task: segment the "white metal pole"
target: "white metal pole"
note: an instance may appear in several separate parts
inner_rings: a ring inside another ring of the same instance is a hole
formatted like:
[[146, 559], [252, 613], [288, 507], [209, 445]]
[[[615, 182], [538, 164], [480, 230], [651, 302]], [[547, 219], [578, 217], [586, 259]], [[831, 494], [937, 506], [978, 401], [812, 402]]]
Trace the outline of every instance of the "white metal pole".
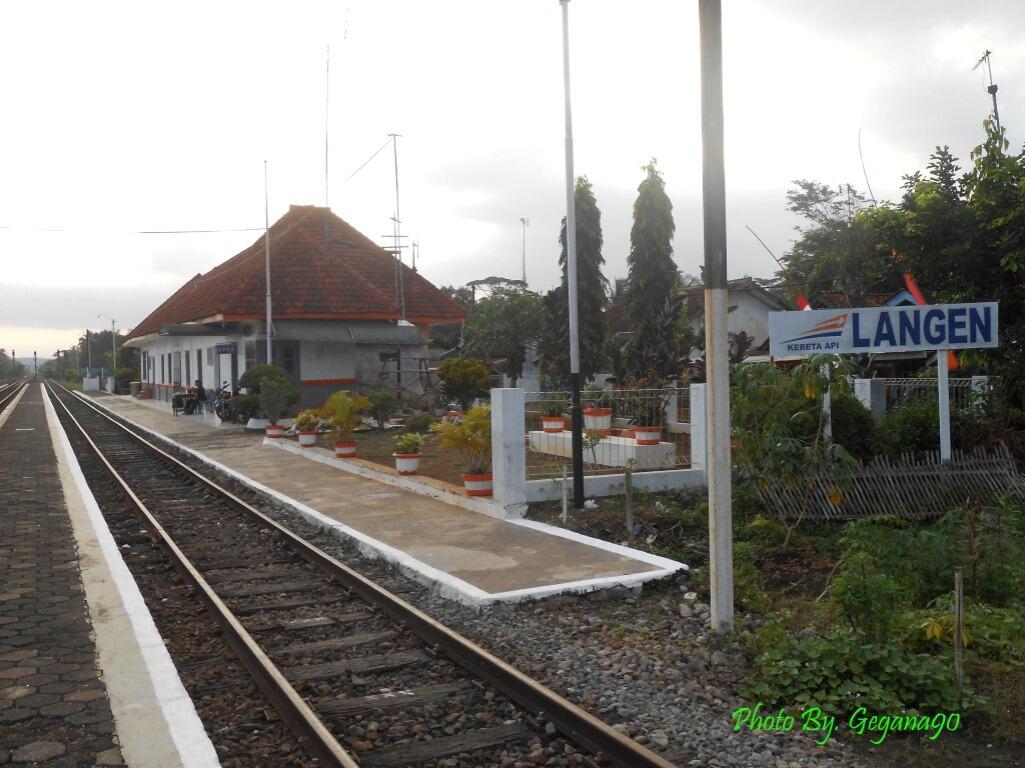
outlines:
[[712, 629], [718, 632], [731, 632], [734, 628], [729, 378], [728, 341], [728, 304], [725, 205], [721, 9], [720, 0], [699, 0], [699, 24], [700, 28], [705, 282], [707, 433], [709, 512], [709, 559], [710, 621]]
[[116, 337], [115, 320], [111, 317], [112, 343], [112, 356], [110, 376], [108, 383], [110, 394], [114, 394], [115, 387], [116, 355]]
[[827, 363], [821, 367], [821, 374], [826, 378], [826, 382], [823, 395], [822, 412], [823, 410], [823, 436], [824, 440], [827, 444], [832, 442], [831, 407], [831, 365]]
[[[271, 274], [270, 254], [269, 225], [268, 183], [267, 162], [265, 159], [264, 164], [265, 188], [265, 257], [266, 303], [266, 352], [267, 364], [272, 364], [272, 338], [273, 334], [272, 317]], [[218, 387], [221, 382], [217, 381]]]
[[950, 410], [949, 405], [949, 367], [947, 350], [937, 350], [938, 390], [939, 423], [940, 429], [940, 453], [942, 461], [947, 461], [951, 459]]
[[567, 210], [566, 223], [568, 317], [569, 324], [572, 434], [572, 449], [574, 480], [574, 506], [582, 508], [584, 499], [582, 448], [582, 413], [580, 403], [580, 362], [578, 316], [577, 261], [575, 208], [575, 184], [570, 75], [568, 0], [560, 0], [562, 14], [565, 114], [565, 162]]

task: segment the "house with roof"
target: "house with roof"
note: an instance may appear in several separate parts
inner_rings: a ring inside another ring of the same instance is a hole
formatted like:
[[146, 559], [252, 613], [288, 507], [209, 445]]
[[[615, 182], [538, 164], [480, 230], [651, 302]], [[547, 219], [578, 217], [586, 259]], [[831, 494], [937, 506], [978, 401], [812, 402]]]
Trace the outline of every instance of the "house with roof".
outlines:
[[[748, 357], [768, 349], [769, 329], [769, 313], [789, 308], [783, 300], [762, 283], [750, 276], [727, 281], [728, 331], [732, 340], [743, 338], [743, 346], [748, 352]], [[690, 328], [698, 332], [704, 328], [704, 286], [698, 285], [684, 288], [683, 293], [687, 301], [687, 321]]]
[[385, 386], [401, 393], [422, 391], [429, 376], [429, 339], [432, 325], [465, 321], [463, 307], [325, 207], [295, 205], [269, 228], [272, 322], [267, 328], [265, 237], [206, 273], [192, 277], [130, 332], [124, 345], [140, 349], [140, 382], [158, 400], [170, 400], [175, 388], [199, 381], [208, 391], [226, 381], [237, 392], [239, 377], [249, 366], [267, 362], [267, 338], [270, 331], [272, 362], [286, 369], [301, 393], [301, 407], [313, 406], [338, 389], [364, 390]]

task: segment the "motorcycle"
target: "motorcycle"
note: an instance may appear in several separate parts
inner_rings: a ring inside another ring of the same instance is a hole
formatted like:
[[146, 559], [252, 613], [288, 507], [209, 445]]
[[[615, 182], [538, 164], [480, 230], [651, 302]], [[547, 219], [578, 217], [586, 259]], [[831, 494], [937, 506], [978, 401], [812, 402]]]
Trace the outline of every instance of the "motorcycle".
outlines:
[[232, 406], [232, 400], [233, 394], [229, 387], [229, 381], [224, 381], [220, 387], [214, 392], [214, 410], [215, 414], [221, 422], [233, 422], [238, 418]]

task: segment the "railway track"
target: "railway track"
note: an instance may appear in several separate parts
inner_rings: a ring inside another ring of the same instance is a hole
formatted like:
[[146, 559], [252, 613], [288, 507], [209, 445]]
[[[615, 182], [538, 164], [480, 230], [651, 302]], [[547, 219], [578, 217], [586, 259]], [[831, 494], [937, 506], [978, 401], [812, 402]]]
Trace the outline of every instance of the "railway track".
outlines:
[[[50, 396], [121, 549], [143, 549], [155, 541], [166, 560], [162, 567], [151, 557], [138, 569], [147, 578], [166, 580], [171, 566], [219, 624], [216, 635], [231, 648], [232, 662], [196, 629], [182, 630], [185, 620], [176, 620], [173, 633], [191, 637], [183, 679], [187, 689], [196, 670], [202, 677], [193, 687], [203, 693], [239, 694], [251, 711], [259, 712], [254, 684], [294, 735], [276, 763], [370, 768], [541, 765], [611, 765], [623, 768], [673, 768], [666, 761], [278, 524], [273, 519], [74, 394], [48, 383]], [[264, 765], [267, 739], [260, 759], [228, 754], [228, 765]], [[218, 729], [196, 705], [217, 746]], [[295, 755], [300, 745], [308, 760]]]
[[13, 400], [27, 383], [24, 379], [19, 381], [9, 383], [0, 387], [0, 412], [2, 412]]

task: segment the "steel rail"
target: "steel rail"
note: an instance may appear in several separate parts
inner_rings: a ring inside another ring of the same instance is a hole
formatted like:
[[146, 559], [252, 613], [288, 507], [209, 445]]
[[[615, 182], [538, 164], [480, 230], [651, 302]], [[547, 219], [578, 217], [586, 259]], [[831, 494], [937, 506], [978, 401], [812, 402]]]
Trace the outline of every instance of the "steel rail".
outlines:
[[378, 607], [395, 621], [404, 624], [438, 652], [443, 653], [458, 665], [472, 672], [536, 717], [543, 717], [551, 721], [564, 736], [597, 754], [603, 755], [620, 768], [677, 768], [674, 764], [631, 739], [553, 691], [365, 577], [280, 524], [194, 469], [134, 432], [78, 393], [68, 392], [78, 400], [134, 438], [251, 516], [263, 526], [283, 536], [305, 560], [337, 580], [367, 602]]
[[169, 555], [177, 569], [196, 590], [224, 631], [224, 637], [254, 680], [298, 737], [304, 749], [322, 765], [340, 768], [359, 768], [358, 764], [343, 748], [312, 709], [295, 690], [237, 618], [217, 595], [205, 579], [108, 460], [67, 406], [59, 397], [54, 397], [74, 424], [97, 457], [128, 496], [150, 533], [165, 552]]
[[27, 386], [27, 381], [22, 381], [6, 385], [0, 389], [0, 412], [2, 412], [7, 406], [19, 393], [23, 388]]

